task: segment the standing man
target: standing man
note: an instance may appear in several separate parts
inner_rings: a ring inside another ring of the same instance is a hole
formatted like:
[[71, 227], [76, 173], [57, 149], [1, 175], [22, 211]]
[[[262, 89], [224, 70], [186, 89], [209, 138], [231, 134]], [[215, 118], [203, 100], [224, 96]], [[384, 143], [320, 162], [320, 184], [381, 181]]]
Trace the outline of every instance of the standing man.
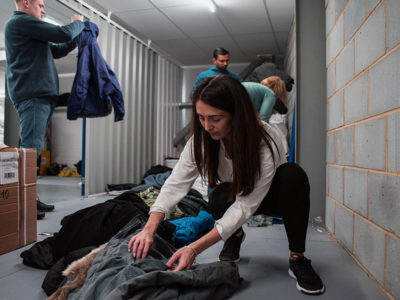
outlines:
[[[43, 0], [15, 0], [16, 10], [6, 24], [5, 29], [6, 71], [8, 93], [17, 111], [20, 121], [21, 139], [20, 148], [36, 148], [38, 157], [42, 151], [46, 130], [57, 101], [59, 87], [58, 76], [53, 58], [59, 58], [65, 56], [77, 46], [74, 39], [84, 29], [83, 18], [80, 14], [71, 17], [71, 23], [65, 26], [58, 26], [42, 21], [42, 17], [45, 13]], [[38, 200], [38, 220], [44, 217], [44, 211], [50, 211], [54, 209], [54, 205], [46, 205]]]
[[235, 78], [239, 80], [240, 81], [242, 81], [241, 77], [227, 70], [227, 68], [229, 64], [230, 55], [229, 51], [223, 48], [216, 48], [213, 53], [213, 57], [212, 61], [215, 66], [207, 70], [200, 73], [196, 80], [191, 92], [193, 92], [197, 85], [205, 78], [218, 75], [227, 75]]

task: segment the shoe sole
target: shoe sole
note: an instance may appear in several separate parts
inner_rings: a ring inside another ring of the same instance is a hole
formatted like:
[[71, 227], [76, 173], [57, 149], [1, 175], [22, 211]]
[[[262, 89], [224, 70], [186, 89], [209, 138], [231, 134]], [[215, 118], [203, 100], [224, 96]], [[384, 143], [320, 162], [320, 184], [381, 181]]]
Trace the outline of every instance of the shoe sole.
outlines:
[[39, 208], [41, 209], [37, 208], [37, 210], [45, 212], [52, 212], [54, 209], [55, 208], [47, 209]]
[[[224, 260], [218, 259], [221, 261], [228, 262], [239, 263], [240, 261], [240, 255], [237, 259], [233, 260]], [[243, 238], [241, 242], [242, 245], [246, 237], [246, 234], [243, 230]]]
[[322, 287], [322, 289], [316, 290], [308, 290], [300, 286], [298, 282], [297, 283], [297, 278], [291, 269], [289, 267], [288, 272], [289, 276], [294, 279], [296, 280], [296, 286], [298, 290], [299, 291], [304, 293], [307, 294], [313, 295], [318, 294], [322, 294], [325, 290], [325, 286]]

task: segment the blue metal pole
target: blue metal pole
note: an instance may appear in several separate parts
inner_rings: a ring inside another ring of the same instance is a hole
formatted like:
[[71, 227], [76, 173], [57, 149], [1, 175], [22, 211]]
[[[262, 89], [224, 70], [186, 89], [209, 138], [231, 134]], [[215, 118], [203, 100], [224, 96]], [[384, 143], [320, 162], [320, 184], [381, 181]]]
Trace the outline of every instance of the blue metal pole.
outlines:
[[81, 174], [81, 197], [83, 198], [85, 195], [85, 151], [86, 133], [86, 118], [83, 118], [82, 121], [82, 155]]

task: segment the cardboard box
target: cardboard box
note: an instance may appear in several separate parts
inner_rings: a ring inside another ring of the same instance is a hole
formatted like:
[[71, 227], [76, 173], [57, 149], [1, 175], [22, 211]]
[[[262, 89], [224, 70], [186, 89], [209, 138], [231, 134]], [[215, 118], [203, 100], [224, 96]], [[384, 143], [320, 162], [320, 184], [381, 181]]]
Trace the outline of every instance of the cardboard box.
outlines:
[[19, 247], [20, 243], [19, 240], [19, 188], [18, 183], [10, 184], [0, 185], [0, 254], [6, 253], [15, 249]]
[[37, 160], [36, 149], [24, 149], [20, 148], [22, 149], [18, 149], [19, 155], [19, 166], [18, 170], [19, 176], [19, 182], [20, 186], [26, 186], [34, 184], [36, 185], [37, 177]]
[[5, 147], [0, 144], [0, 254], [8, 252], [36, 241], [37, 235], [36, 173], [36, 149], [21, 149]]

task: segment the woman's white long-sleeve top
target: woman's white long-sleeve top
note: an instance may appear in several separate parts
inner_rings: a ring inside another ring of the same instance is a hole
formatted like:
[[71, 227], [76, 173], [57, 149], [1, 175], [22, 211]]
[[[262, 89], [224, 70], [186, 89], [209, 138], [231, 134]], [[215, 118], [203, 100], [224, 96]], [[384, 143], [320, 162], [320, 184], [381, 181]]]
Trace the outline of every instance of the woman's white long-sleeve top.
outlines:
[[[269, 124], [262, 122], [264, 127], [269, 134], [275, 141], [275, 145], [272, 143], [274, 151], [274, 160], [271, 152], [263, 141], [262, 146], [261, 161], [262, 165], [260, 177], [257, 181], [253, 191], [249, 194], [245, 196], [237, 195], [234, 202], [225, 213], [222, 218], [216, 221], [216, 227], [221, 237], [224, 241], [228, 238], [253, 215], [266, 195], [271, 185], [276, 169], [282, 164], [286, 162], [285, 151], [278, 133]], [[167, 219], [176, 206], [184, 197], [189, 191], [199, 174], [195, 162], [193, 152], [193, 139], [190, 138], [181, 154], [180, 158], [169, 177], [164, 184], [156, 201], [151, 208], [149, 212], [161, 212], [165, 214], [165, 218]], [[232, 182], [232, 161], [226, 155], [224, 144], [221, 140], [220, 143], [218, 174], [222, 182]]]

